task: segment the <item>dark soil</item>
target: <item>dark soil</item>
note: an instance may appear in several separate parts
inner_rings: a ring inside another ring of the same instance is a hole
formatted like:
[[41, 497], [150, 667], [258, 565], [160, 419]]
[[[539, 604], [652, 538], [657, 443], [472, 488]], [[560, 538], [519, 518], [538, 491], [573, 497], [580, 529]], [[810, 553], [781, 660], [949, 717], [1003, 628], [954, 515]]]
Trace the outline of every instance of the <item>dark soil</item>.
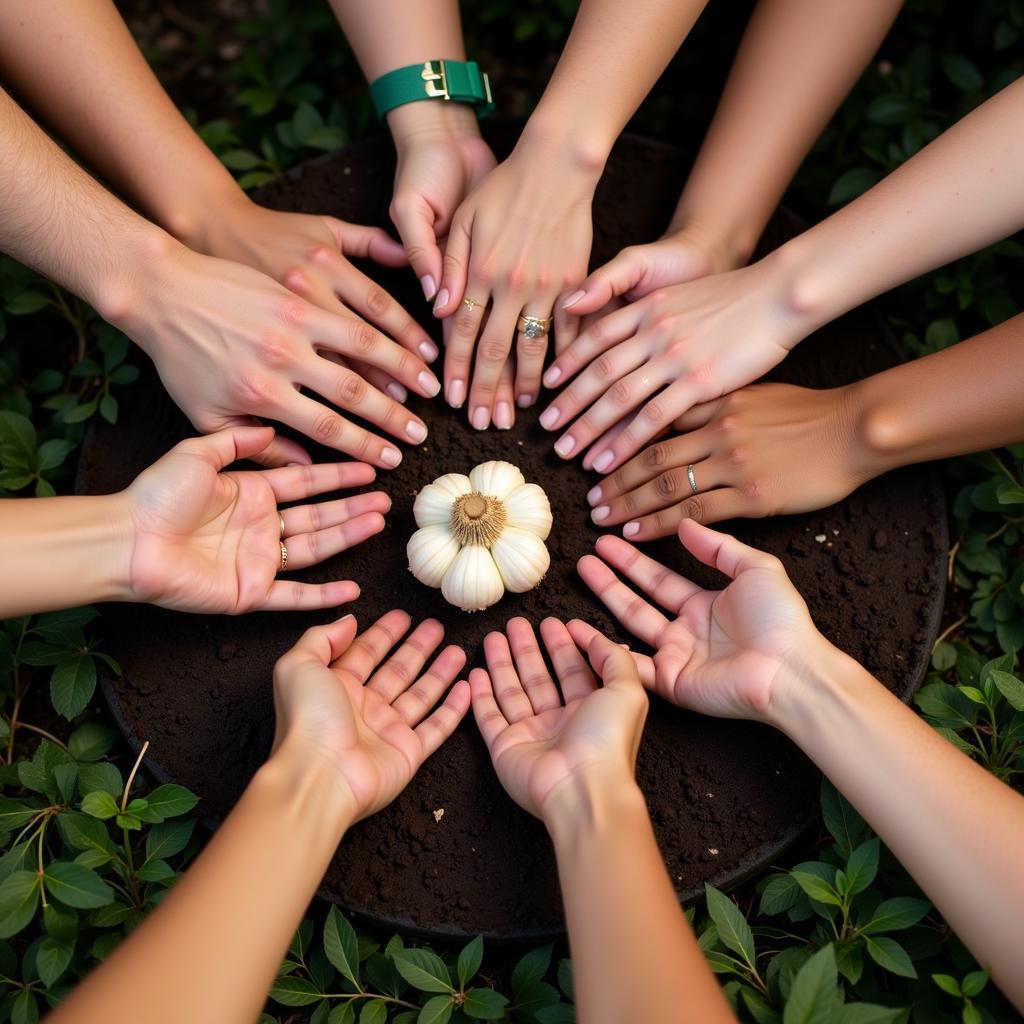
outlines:
[[[576, 578], [574, 565], [598, 537], [583, 499], [594, 478], [554, 456], [532, 410], [512, 431], [477, 434], [443, 404], [410, 403], [432, 428], [426, 445], [406, 451], [402, 466], [379, 481], [395, 502], [385, 532], [362, 546], [300, 575], [304, 579], [354, 578], [364, 590], [354, 609], [363, 625], [396, 606], [418, 619], [433, 615], [476, 663], [484, 635], [514, 615], [583, 617], [621, 640], [625, 636]], [[323, 882], [323, 893], [357, 913], [424, 932], [513, 938], [559, 931], [561, 912], [553, 857], [543, 828], [506, 799], [490, 768], [484, 747], [471, 721], [427, 765], [391, 807], [351, 830]], [[210, 819], [224, 817], [268, 751], [272, 732], [271, 667], [307, 625], [333, 616], [252, 615], [237, 619], [181, 615], [145, 607], [116, 606], [105, 617], [108, 646], [122, 662], [125, 676], [109, 686], [110, 703], [134, 743], [151, 740], [150, 767], [198, 792]], [[834, 507], [808, 515], [734, 524], [738, 536], [781, 557], [823, 632], [906, 699], [922, 676], [942, 603], [946, 513], [935, 480], [928, 469], [911, 469], [878, 479]], [[819, 774], [785, 738], [762, 726], [701, 718], [654, 702], [637, 768], [669, 869], [681, 895], [694, 894], [706, 880], [727, 884], [771, 863], [816, 813]], [[404, 548], [413, 530], [412, 503], [416, 490], [444, 472], [462, 471], [488, 459], [507, 459], [545, 488], [553, 505], [552, 566], [542, 585], [526, 595], [508, 595], [491, 610], [471, 615], [456, 610], [410, 576]], [[666, 223], [684, 169], [677, 151], [631, 138], [615, 152], [596, 200], [594, 262], [602, 262], [623, 246], [655, 237]], [[265, 189], [260, 199], [269, 205], [385, 225], [392, 164], [386, 145], [370, 142], [308, 165]], [[189, 431], [151, 375], [124, 402], [118, 427], [96, 426], [83, 455], [80, 487], [93, 492], [118, 489]], [[822, 388], [847, 382], [892, 364], [895, 356], [873, 311], [860, 309], [827, 328], [796, 350], [775, 378]], [[374, 270], [374, 276], [430, 323], [411, 273]], [[649, 553], [710, 585], [715, 574], [693, 564], [671, 539], [647, 546]], [[779, 216], [768, 233], [770, 245], [796, 230], [790, 218]], [[511, 134], [498, 128], [497, 149], [507, 149]]]

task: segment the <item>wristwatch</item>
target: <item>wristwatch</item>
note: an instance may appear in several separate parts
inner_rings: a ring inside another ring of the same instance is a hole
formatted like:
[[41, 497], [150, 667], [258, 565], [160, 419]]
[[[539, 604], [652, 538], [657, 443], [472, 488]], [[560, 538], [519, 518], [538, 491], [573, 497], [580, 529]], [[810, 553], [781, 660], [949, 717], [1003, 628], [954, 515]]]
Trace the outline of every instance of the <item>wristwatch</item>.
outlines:
[[486, 117], [494, 108], [488, 75], [481, 71], [477, 63], [448, 60], [433, 60], [396, 69], [383, 75], [370, 84], [370, 92], [378, 117], [382, 119], [391, 109], [408, 103], [427, 99], [463, 103], [475, 107], [478, 117]]

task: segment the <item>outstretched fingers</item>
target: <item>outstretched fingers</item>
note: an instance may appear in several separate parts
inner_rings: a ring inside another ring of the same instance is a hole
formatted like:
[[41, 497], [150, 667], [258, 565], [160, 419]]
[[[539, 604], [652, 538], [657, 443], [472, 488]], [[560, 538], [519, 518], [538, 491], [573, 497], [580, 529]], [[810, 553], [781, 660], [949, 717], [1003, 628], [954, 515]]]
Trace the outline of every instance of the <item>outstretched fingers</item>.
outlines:
[[360, 587], [352, 581], [334, 581], [323, 584], [307, 584], [292, 580], [277, 579], [272, 583], [263, 602], [249, 610], [272, 611], [307, 611], [335, 607], [353, 601], [359, 596]]
[[415, 728], [414, 733], [420, 742], [421, 750], [420, 765], [432, 755], [453, 733], [468, 711], [471, 703], [471, 693], [469, 684], [465, 681], [460, 681], [453, 686], [441, 706]]
[[359, 462], [337, 462], [283, 467], [262, 471], [262, 477], [270, 486], [278, 503], [292, 502], [324, 493], [363, 486], [372, 482], [376, 476], [375, 467]]
[[780, 561], [773, 555], [745, 545], [733, 536], [713, 530], [691, 519], [679, 523], [678, 534], [682, 545], [701, 562], [715, 568], [733, 580], [741, 573], [756, 568], [772, 568], [784, 572]]
[[641, 552], [631, 544], [612, 535], [605, 535], [598, 539], [595, 548], [598, 553], [607, 563], [620, 571], [641, 588], [645, 594], [662, 606], [676, 613], [687, 600], [702, 589], [698, 586]]
[[469, 676], [474, 717], [482, 737], [490, 751], [497, 738], [508, 728], [509, 723], [502, 712], [496, 700], [491, 676], [484, 669], [473, 669]]
[[562, 690], [562, 695], [566, 704], [582, 698], [593, 692], [597, 685], [593, 672], [577, 646], [565, 624], [555, 618], [548, 618], [542, 621], [540, 628], [542, 638], [549, 653]]
[[578, 563], [578, 572], [587, 585], [628, 631], [652, 646], [656, 646], [658, 639], [668, 623], [668, 619], [619, 580], [608, 566], [596, 556], [586, 555]]
[[[595, 635], [599, 635], [599, 631], [591, 625], [581, 620], [571, 620], [566, 627], [574, 643], [580, 651], [587, 651]], [[650, 656], [625, 648], [633, 659], [642, 683], [648, 689], [654, 689], [656, 676], [654, 661]]]

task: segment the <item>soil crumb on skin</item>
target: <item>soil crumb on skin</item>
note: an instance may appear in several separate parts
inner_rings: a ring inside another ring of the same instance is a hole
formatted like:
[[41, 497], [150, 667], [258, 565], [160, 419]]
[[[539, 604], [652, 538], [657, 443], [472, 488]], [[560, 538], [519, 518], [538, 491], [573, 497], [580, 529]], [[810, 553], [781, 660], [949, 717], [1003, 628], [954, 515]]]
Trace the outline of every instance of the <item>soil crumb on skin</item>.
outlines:
[[[585, 496], [596, 477], [553, 455], [553, 438], [536, 424], [543, 400], [509, 431], [476, 432], [442, 402], [409, 401], [431, 432], [421, 448], [406, 447], [400, 468], [377, 477], [395, 503], [382, 535], [296, 577], [309, 581], [355, 579], [363, 596], [343, 612], [250, 615], [239, 618], [188, 616], [143, 607], [115, 606], [104, 617], [107, 644], [123, 664], [124, 675], [108, 687], [113, 708], [134, 741], [151, 740], [147, 766], [197, 791], [211, 820], [225, 816], [269, 750], [273, 730], [272, 665], [306, 627], [352, 609], [363, 628], [392, 607], [443, 622], [447, 641], [464, 645], [471, 666], [482, 662], [482, 638], [514, 616], [583, 618], [621, 642], [628, 638], [579, 581], [574, 566], [601, 533], [590, 522]], [[555, 933], [563, 927], [554, 859], [544, 829], [503, 794], [471, 716], [390, 807], [352, 829], [323, 880], [323, 893], [356, 913], [428, 933], [520, 938]], [[805, 515], [727, 525], [743, 540], [780, 556], [825, 635], [905, 698], [922, 675], [941, 603], [945, 531], [941, 496], [928, 469], [908, 469], [877, 479], [834, 507]], [[683, 895], [767, 865], [816, 813], [820, 775], [786, 739], [763, 725], [697, 717], [653, 699], [637, 770], [671, 876]], [[492, 458], [510, 461], [545, 489], [552, 506], [551, 568], [539, 587], [470, 616], [412, 577], [405, 557], [416, 491], [445, 472], [462, 472]], [[595, 266], [627, 245], [656, 238], [667, 222], [686, 168], [674, 149], [628, 138], [614, 152], [595, 203]], [[309, 164], [263, 190], [259, 200], [271, 206], [386, 226], [392, 166], [389, 144], [376, 140]], [[118, 427], [96, 424], [83, 456], [79, 487], [91, 493], [119, 489], [190, 430], [150, 373], [123, 401]], [[803, 343], [771, 378], [818, 387], [840, 386], [895, 362], [874, 312], [859, 309]], [[364, 268], [439, 336], [411, 272]], [[696, 564], [670, 539], [644, 546], [647, 553], [707, 586], [723, 585], [716, 573]], [[771, 247], [798, 229], [792, 218], [780, 214], [768, 231]], [[515, 135], [499, 128], [494, 141], [499, 155], [509, 149]], [[329, 461], [338, 456], [321, 448], [314, 456]]]

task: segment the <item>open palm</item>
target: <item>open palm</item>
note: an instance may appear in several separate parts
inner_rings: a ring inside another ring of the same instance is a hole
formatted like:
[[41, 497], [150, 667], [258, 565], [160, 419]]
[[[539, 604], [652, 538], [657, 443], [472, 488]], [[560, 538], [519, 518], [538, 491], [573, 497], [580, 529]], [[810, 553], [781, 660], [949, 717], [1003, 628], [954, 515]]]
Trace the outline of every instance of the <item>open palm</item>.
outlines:
[[371, 482], [375, 474], [371, 467], [356, 463], [288, 467], [258, 472], [221, 472], [230, 462], [259, 454], [273, 439], [272, 429], [248, 427], [225, 430], [209, 436], [184, 441], [137, 478], [125, 493], [133, 535], [129, 574], [134, 599], [192, 612], [236, 614], [255, 609], [275, 610], [332, 607], [358, 596], [356, 584], [340, 580], [316, 586], [277, 579], [285, 543], [288, 569], [300, 569], [320, 561], [379, 532], [391, 501], [381, 492], [335, 501], [311, 504], [279, 512], [277, 504]]
[[[596, 549], [604, 560], [588, 555], [578, 565], [581, 577], [627, 629], [655, 650], [653, 658], [637, 656], [642, 678], [663, 697], [686, 708], [722, 717], [761, 718], [767, 712], [776, 675], [789, 653], [818, 636], [806, 606], [778, 559], [691, 521], [684, 521], [679, 532], [684, 546], [701, 561], [721, 571], [732, 580], [722, 591], [707, 591], [651, 559], [626, 542], [610, 535], [601, 538]], [[651, 598], [676, 615], [670, 619], [620, 581], [611, 568], [619, 570]], [[584, 623], [572, 622], [569, 628], [576, 642], [588, 642], [595, 630]]]

